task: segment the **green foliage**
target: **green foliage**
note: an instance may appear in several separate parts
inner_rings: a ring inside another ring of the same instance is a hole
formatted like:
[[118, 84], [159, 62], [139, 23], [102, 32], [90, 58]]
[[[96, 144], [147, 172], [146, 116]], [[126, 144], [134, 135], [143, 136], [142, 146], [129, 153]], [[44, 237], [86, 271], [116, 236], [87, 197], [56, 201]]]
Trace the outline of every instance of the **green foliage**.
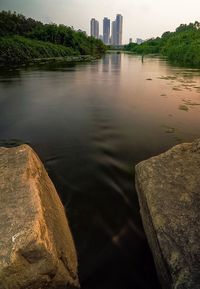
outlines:
[[73, 28], [62, 25], [50, 24], [44, 24], [46, 25], [39, 26], [31, 32], [28, 35], [28, 37], [44, 41], [47, 41], [56, 44], [63, 45], [68, 47], [72, 47], [74, 50], [79, 51], [80, 54], [85, 55], [90, 54], [94, 55], [104, 53], [106, 49], [106, 48], [102, 41], [96, 39], [92, 37], [88, 37], [85, 32], [75, 31]]
[[161, 38], [157, 38], [155, 39], [151, 39], [139, 45], [135, 43], [131, 43], [126, 46], [125, 45], [125, 50], [131, 51], [140, 54], [155, 54], [159, 53], [161, 44]]
[[49, 24], [45, 24], [30, 18], [26, 18], [24, 15], [3, 11], [0, 14], [0, 59], [9, 61], [13, 60], [15, 63], [20, 62], [26, 62], [30, 59], [44, 57], [55, 57], [78, 54], [79, 55], [100, 55], [106, 51], [106, 47], [101, 40], [98, 40], [92, 37], [88, 37], [85, 32], [79, 31], [75, 31], [72, 27], [68, 27], [64, 25]]
[[71, 48], [53, 44], [52, 43], [44, 42], [36, 40], [32, 40], [21, 36], [15, 36], [11, 37], [9, 36], [7, 37], [0, 37], [0, 62], [10, 64], [10, 63], [15, 64], [20, 64], [27, 63], [33, 59], [43, 58], [60, 57], [64, 57], [78, 54]]
[[9, 11], [1, 11], [0, 14], [0, 36], [6, 36], [18, 34], [19, 35], [25, 35], [30, 32], [34, 30], [37, 26], [38, 27], [42, 26], [42, 23], [31, 18], [24, 18], [26, 17], [20, 14], [16, 14], [16, 12], [12, 13]]
[[162, 55], [166, 57], [171, 61], [182, 65], [196, 67], [200, 68], [200, 23], [196, 21], [195, 24], [191, 23], [188, 25], [182, 24], [177, 28], [175, 32], [170, 32], [168, 31], [164, 33], [161, 38], [151, 39], [139, 45], [132, 43], [126, 46], [125, 50], [140, 54], [150, 54], [154, 53]]

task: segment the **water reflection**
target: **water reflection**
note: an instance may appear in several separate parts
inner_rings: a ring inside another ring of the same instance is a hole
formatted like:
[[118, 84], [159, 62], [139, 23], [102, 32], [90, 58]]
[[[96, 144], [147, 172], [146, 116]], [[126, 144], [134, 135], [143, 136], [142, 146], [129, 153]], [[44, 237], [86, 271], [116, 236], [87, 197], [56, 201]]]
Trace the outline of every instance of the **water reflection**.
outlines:
[[[46, 65], [42, 67], [22, 69], [16, 72], [0, 73], [0, 129], [1, 139], [7, 140], [14, 139], [30, 143], [38, 152], [55, 184], [67, 211], [77, 248], [79, 260], [79, 269], [82, 288], [90, 289], [127, 289], [133, 288], [142, 289], [153, 289], [159, 288], [156, 277], [152, 258], [142, 228], [136, 192], [134, 188], [134, 165], [142, 160], [165, 150], [181, 141], [191, 141], [200, 134], [199, 120], [200, 116], [200, 78], [198, 70], [183, 69], [171, 66], [162, 59], [145, 57], [145, 61], [141, 63], [141, 57], [119, 54], [110, 54], [95, 62], [75, 65], [57, 64]], [[189, 109], [185, 111], [179, 109], [182, 103]]]
[[111, 63], [113, 68], [115, 67], [116, 68], [120, 68], [121, 64], [122, 54], [120, 53], [113, 53], [110, 58], [111, 59]]
[[105, 72], [109, 72], [110, 70], [110, 59], [109, 55], [105, 55], [103, 58], [102, 63], [102, 71]]
[[122, 55], [117, 53], [112, 53], [114, 54], [108, 54], [104, 56], [101, 63], [100, 64], [102, 68], [102, 71], [106, 73], [112, 73], [116, 72], [117, 74], [120, 73], [121, 69], [121, 63]]

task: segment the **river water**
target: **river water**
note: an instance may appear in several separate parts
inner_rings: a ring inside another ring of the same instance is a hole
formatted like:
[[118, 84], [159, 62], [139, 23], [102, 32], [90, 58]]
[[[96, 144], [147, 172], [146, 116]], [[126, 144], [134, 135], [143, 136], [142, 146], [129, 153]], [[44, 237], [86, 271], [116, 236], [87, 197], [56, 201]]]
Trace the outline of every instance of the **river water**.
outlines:
[[142, 60], [140, 56], [112, 53], [92, 63], [72, 64], [59, 64], [30, 68], [2, 71], [0, 75], [0, 134], [1, 144], [21, 142], [29, 143], [36, 151], [44, 163], [58, 191], [66, 210], [76, 245], [79, 262], [79, 272], [82, 288], [87, 289], [150, 289], [159, 287], [151, 254], [142, 228], [136, 191], [134, 187], [134, 165], [140, 161], [162, 152], [176, 144], [185, 141], [191, 141], [200, 135], [200, 71], [172, 66], [163, 59], [146, 57]]

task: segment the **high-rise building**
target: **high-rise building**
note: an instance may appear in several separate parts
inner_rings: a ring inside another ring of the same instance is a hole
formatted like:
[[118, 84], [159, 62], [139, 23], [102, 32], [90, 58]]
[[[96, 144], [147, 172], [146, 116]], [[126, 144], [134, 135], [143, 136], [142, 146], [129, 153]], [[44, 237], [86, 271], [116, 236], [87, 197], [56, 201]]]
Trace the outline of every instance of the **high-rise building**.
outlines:
[[118, 14], [116, 16], [116, 20], [114, 21], [112, 21], [112, 29], [111, 44], [114, 45], [122, 45], [122, 37], [123, 23], [123, 19], [122, 15]]
[[108, 45], [109, 44], [110, 34], [110, 18], [109, 20], [106, 16], [103, 20], [103, 40], [104, 44]]
[[[112, 21], [112, 27], [110, 27], [110, 19], [109, 19], [106, 17], [104, 17], [103, 22], [103, 42], [107, 45], [111, 44], [112, 45], [118, 46], [122, 45], [122, 38], [123, 22], [123, 18], [121, 14], [117, 14], [116, 17], [115, 21]], [[94, 18], [92, 18], [90, 22], [90, 26], [91, 36], [92, 36], [99, 39], [100, 38], [99, 33], [99, 22]], [[111, 33], [111, 38], [110, 35], [110, 30], [112, 30]]]
[[90, 23], [90, 27], [91, 35], [92, 36], [96, 38], [99, 38], [99, 23], [96, 19], [92, 18]]
[[111, 43], [112, 45], [116, 45], [116, 22], [114, 21], [112, 21], [112, 28]]
[[122, 45], [122, 31], [123, 23], [123, 19], [122, 15], [118, 14], [117, 14], [116, 18], [115, 22], [116, 20], [116, 45]]

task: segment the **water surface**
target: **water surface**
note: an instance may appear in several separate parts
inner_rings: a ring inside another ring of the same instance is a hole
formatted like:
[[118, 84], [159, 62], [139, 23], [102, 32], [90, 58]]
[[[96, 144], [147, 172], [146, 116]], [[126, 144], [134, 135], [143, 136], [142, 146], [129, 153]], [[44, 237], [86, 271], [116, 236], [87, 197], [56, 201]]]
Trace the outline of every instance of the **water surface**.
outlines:
[[134, 187], [134, 165], [140, 161], [162, 152], [175, 144], [185, 141], [191, 141], [200, 135], [200, 71], [170, 66], [166, 61], [158, 58], [144, 58], [143, 63], [140, 57], [127, 54], [109, 54], [94, 63], [54, 65], [0, 72], [0, 137], [1, 141], [14, 139], [31, 144], [43, 161], [54, 183], [65, 206], [77, 248], [81, 283], [84, 289], [135, 289], [159, 289], [151, 254], [146, 241], [141, 222], [137, 197]]

